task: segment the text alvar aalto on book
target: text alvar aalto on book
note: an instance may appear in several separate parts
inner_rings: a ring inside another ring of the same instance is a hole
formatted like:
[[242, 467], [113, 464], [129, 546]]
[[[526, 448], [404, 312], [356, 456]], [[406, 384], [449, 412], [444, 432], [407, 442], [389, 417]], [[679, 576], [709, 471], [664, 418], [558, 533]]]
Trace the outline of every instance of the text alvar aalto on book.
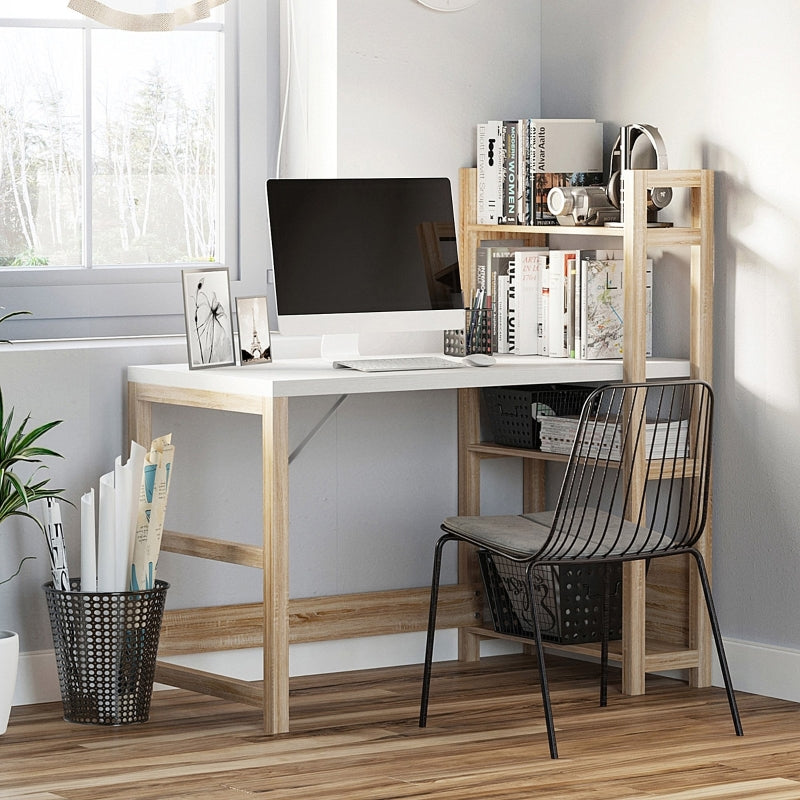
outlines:
[[[622, 253], [618, 251], [549, 250], [543, 247], [525, 247], [522, 240], [489, 240], [481, 242], [476, 255], [476, 290], [469, 306], [491, 315], [492, 352], [590, 359], [621, 358], [623, 339]], [[546, 196], [552, 186], [599, 184], [602, 180], [602, 124], [592, 119], [555, 120], [523, 119], [485, 122], [477, 125], [477, 224], [520, 224], [557, 225], [557, 220], [547, 209]], [[648, 259], [646, 281], [647, 356], [652, 354], [652, 261]]]
[[495, 120], [478, 124], [476, 145], [477, 175], [477, 224], [557, 225], [559, 220], [548, 210], [547, 195], [552, 187], [600, 185], [603, 179], [603, 125], [593, 119], [520, 119], [516, 120]]
[[[113, 471], [102, 476], [99, 481], [99, 503], [95, 514], [95, 492], [93, 488], [81, 497], [80, 508], [81, 515], [80, 590], [84, 592], [121, 592], [154, 589], [174, 456], [171, 434], [153, 440], [148, 451], [136, 442], [132, 442], [129, 460], [123, 465], [121, 457], [117, 457]], [[44, 504], [44, 518], [50, 554], [54, 586], [65, 591], [70, 590], [70, 578], [60, 510], [57, 500]]]

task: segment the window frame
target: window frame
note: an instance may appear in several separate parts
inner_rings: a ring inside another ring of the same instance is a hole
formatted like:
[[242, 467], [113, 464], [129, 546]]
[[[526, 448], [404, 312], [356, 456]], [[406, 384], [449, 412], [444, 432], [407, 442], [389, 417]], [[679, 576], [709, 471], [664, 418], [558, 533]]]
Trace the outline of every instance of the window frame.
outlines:
[[[268, 76], [267, 18], [273, 12], [263, 0], [227, 0], [222, 51], [221, 116], [222, 133], [220, 234], [221, 258], [213, 264], [229, 268], [232, 295], [265, 294], [266, 222], [263, 182], [267, 178]], [[181, 285], [181, 268], [197, 267], [197, 262], [174, 265], [47, 267], [0, 268], [0, 306], [8, 310], [29, 310], [30, 316], [16, 317], [4, 324], [3, 339], [47, 339], [176, 334], [184, 333]], [[85, 56], [87, 52], [87, 31], [106, 27], [91, 20], [13, 20], [0, 20], [3, 27], [83, 28]], [[197, 22], [186, 28], [220, 30], [219, 22]], [[91, 100], [84, 66], [84, 113], [90, 112]], [[85, 197], [84, 219], [91, 213], [90, 200]], [[84, 169], [91, 167], [85, 157]], [[262, 181], [252, 180], [262, 174]], [[262, 80], [252, 79], [260, 73]]]

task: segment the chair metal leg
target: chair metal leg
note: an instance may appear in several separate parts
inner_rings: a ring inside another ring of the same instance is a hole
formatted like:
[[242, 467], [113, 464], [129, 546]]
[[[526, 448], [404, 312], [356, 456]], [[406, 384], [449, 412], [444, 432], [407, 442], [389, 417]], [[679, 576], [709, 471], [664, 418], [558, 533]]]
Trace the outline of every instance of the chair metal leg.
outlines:
[[534, 627], [536, 651], [540, 680], [540, 684], [551, 759], [558, 759], [556, 737], [551, 706], [540, 626], [535, 606], [535, 600], [536, 596], [534, 588], [533, 575], [534, 563], [529, 563], [526, 568], [526, 572], [529, 594], [531, 600], [532, 614]]
[[419, 719], [419, 727], [426, 727], [434, 643], [442, 556], [444, 544], [454, 538], [446, 533], [438, 541], [435, 549], [428, 623], [422, 690]]
[[692, 549], [690, 551], [696, 562], [709, 616], [719, 662], [728, 699], [731, 714], [736, 734], [742, 737], [743, 731], [723, 644], [717, 616], [714, 605], [707, 572], [703, 558], [699, 551]]
[[611, 588], [610, 573], [610, 569], [608, 564], [603, 564], [602, 568], [604, 572], [603, 579], [603, 590], [602, 613], [601, 627], [602, 631], [601, 646], [601, 671], [600, 694], [600, 707], [607, 707], [608, 666], [609, 637], [610, 619], [610, 592]]

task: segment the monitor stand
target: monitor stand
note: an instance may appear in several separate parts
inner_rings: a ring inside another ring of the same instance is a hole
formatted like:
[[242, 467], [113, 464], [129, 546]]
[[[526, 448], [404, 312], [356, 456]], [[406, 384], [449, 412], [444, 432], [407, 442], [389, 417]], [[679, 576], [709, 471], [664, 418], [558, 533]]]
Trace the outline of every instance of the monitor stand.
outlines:
[[331, 362], [355, 358], [360, 355], [359, 344], [359, 334], [356, 333], [352, 334], [326, 334], [321, 337], [321, 359]]

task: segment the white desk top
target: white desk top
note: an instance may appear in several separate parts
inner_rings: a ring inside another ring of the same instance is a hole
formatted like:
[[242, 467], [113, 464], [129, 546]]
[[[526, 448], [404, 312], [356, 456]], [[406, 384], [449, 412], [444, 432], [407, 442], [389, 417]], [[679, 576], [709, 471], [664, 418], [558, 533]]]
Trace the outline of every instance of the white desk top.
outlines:
[[[366, 373], [333, 367], [322, 359], [302, 359], [282, 360], [270, 364], [190, 370], [186, 364], [132, 366], [128, 368], [128, 381], [181, 389], [202, 390], [251, 397], [286, 397], [451, 389], [493, 386], [553, 383], [617, 381], [623, 378], [621, 360], [591, 361], [533, 356], [499, 355], [494, 366], [400, 372]], [[647, 360], [647, 378], [680, 378], [689, 376], [689, 360], [652, 358]]]

